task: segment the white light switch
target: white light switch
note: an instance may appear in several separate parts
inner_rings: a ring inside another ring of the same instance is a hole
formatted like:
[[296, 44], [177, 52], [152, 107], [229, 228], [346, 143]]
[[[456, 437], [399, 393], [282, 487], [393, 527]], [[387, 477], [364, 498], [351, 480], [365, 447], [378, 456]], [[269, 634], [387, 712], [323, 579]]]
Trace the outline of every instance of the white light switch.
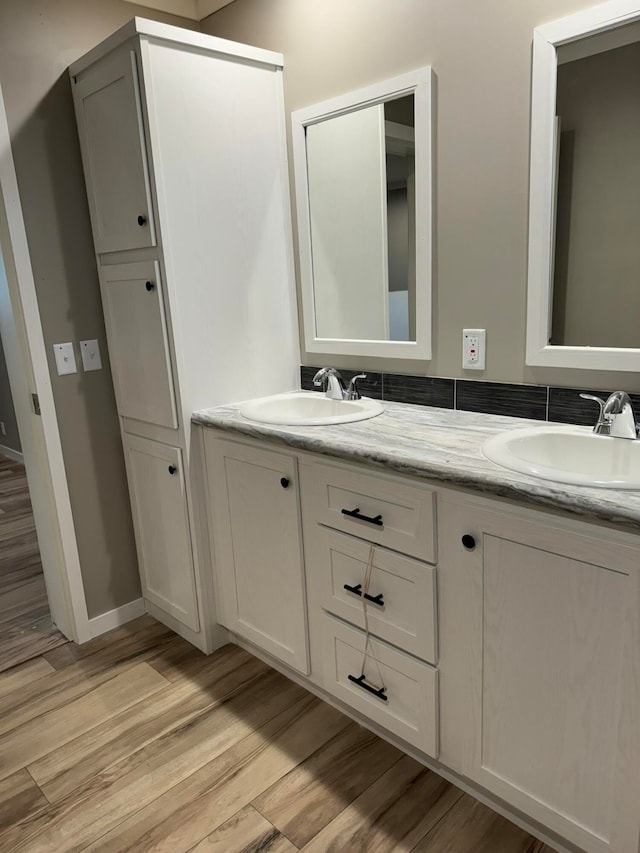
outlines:
[[102, 367], [98, 340], [92, 340], [80, 341], [81, 354], [84, 371], [89, 371], [100, 370]]
[[77, 372], [75, 356], [72, 341], [67, 343], [55, 344], [53, 346], [58, 375], [72, 374]]
[[463, 329], [463, 354], [462, 363], [463, 369], [468, 369], [485, 370], [485, 352], [486, 330], [482, 329]]

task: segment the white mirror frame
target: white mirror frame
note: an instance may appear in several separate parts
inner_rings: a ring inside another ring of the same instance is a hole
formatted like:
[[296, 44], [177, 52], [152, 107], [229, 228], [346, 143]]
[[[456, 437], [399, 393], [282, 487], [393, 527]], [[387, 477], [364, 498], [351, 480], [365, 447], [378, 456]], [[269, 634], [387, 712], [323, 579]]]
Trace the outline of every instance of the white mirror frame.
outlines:
[[[350, 355], [427, 360], [431, 358], [432, 298], [432, 144], [433, 124], [432, 71], [429, 66], [402, 75], [299, 110], [292, 113], [292, 127], [294, 164], [305, 346], [307, 352], [340, 355]], [[307, 126], [361, 108], [411, 94], [414, 94], [415, 124], [415, 180], [416, 186], [415, 215], [416, 237], [416, 341], [388, 341], [318, 338], [316, 334], [316, 324], [305, 131]]]
[[613, 0], [534, 29], [532, 85], [529, 219], [528, 291], [526, 365], [624, 371], [640, 371], [640, 348], [589, 347], [552, 345], [548, 344], [551, 325], [552, 303], [552, 269], [555, 237], [554, 232], [556, 177], [556, 118], [557, 48], [579, 39], [602, 33], [640, 20], [640, 7], [637, 0]]

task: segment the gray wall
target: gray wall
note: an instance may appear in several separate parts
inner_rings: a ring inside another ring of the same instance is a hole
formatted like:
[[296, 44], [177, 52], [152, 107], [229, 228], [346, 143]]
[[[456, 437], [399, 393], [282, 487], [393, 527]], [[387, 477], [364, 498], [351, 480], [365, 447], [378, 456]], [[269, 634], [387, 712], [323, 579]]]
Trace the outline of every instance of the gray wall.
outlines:
[[0, 343], [0, 420], [4, 423], [5, 431], [4, 435], [0, 434], [0, 445], [14, 450], [18, 452], [22, 451], [12, 396], [3, 348]]
[[[3, 91], [46, 345], [74, 518], [89, 616], [94, 616], [139, 597], [140, 587], [122, 450], [108, 359], [93, 246], [67, 66], [137, 14], [188, 27], [188, 22], [115, 0], [1, 0], [0, 5], [0, 81]], [[57, 377], [51, 347], [54, 342], [76, 341], [76, 359], [80, 365], [78, 340], [99, 339], [104, 363], [103, 371]]]
[[[451, 377], [461, 377], [461, 331], [467, 327], [487, 328], [487, 370], [468, 374], [473, 379], [639, 390], [639, 380], [634, 375], [524, 367], [525, 337], [530, 95], [532, 31], [536, 26], [593, 5], [592, 0], [482, 0], [301, 0], [237, 0], [202, 22], [202, 31], [283, 52], [285, 59], [285, 99], [287, 112], [429, 63], [437, 75], [436, 166], [436, 240], [434, 358], [430, 363], [357, 359], [330, 357], [335, 366], [364, 366]], [[302, 354], [307, 364], [318, 364], [327, 358]]]
[[[6, 435], [0, 435], [0, 445], [22, 452], [21, 444], [14, 407], [3, 347], [0, 341], [0, 419], [5, 425]], [[1, 250], [0, 251], [0, 281], [6, 287], [6, 272]]]

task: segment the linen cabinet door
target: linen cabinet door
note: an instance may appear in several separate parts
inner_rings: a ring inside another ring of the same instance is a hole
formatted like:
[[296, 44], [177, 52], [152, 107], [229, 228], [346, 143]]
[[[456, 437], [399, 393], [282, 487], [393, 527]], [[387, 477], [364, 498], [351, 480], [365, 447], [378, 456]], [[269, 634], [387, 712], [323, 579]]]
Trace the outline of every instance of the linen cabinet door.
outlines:
[[194, 631], [199, 631], [197, 597], [181, 449], [124, 433], [123, 437], [143, 593], [144, 597], [161, 609]]
[[305, 674], [309, 672], [306, 614], [298, 501], [296, 460], [288, 455], [219, 440], [209, 432], [205, 434], [205, 445], [211, 526], [219, 601], [218, 616], [222, 624], [290, 666]]
[[178, 425], [160, 272], [156, 261], [121, 265], [103, 266], [100, 271], [104, 312], [118, 411], [124, 417], [175, 429]]
[[135, 54], [134, 50], [124, 50], [110, 56], [92, 68], [88, 76], [72, 83], [96, 253], [102, 253], [155, 246], [156, 242]]
[[597, 528], [556, 527], [551, 519], [482, 510], [473, 505], [442, 500], [439, 506], [442, 676], [443, 761], [589, 853], [636, 853], [640, 820], [634, 795], [640, 781], [638, 720], [638, 583], [639, 550], [597, 535]]

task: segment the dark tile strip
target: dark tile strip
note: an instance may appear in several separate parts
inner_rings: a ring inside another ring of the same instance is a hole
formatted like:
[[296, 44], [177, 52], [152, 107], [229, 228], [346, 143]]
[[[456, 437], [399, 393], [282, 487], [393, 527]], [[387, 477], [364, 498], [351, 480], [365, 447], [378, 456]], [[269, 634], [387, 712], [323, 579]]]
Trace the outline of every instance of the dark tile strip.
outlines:
[[[484, 413], [551, 421], [571, 424], [594, 425], [599, 412], [596, 402], [581, 399], [580, 393], [588, 393], [606, 399], [614, 388], [606, 391], [598, 391], [539, 385], [488, 382], [481, 380], [451, 379], [402, 374], [346, 370], [339, 370], [346, 383], [357, 372], [365, 372], [368, 378], [359, 382], [361, 393], [365, 396], [391, 401]], [[314, 387], [312, 381], [318, 367], [301, 366], [301, 387], [305, 390], [321, 390]], [[640, 419], [640, 394], [630, 394], [637, 418]]]
[[546, 386], [521, 385], [463, 380], [458, 380], [456, 384], [457, 397], [456, 402], [459, 410], [544, 420], [546, 419]]
[[454, 409], [454, 380], [429, 377], [384, 373], [384, 400]]

